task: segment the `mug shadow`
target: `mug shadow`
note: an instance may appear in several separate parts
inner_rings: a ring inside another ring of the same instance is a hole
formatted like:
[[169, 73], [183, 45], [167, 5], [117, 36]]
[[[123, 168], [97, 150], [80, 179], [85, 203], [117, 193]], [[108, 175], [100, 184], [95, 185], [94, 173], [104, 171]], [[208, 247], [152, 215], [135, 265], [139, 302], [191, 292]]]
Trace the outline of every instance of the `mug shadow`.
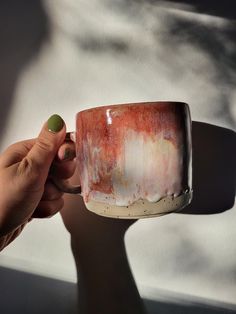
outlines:
[[183, 209], [180, 213], [189, 214], [214, 214], [223, 212], [232, 208], [234, 204], [235, 200], [236, 174], [235, 164], [236, 158], [236, 135], [234, 131], [221, 127], [201, 122], [193, 121], [192, 126], [193, 156], [193, 160], [192, 164], [193, 168], [193, 199], [190, 205]]
[[[21, 313], [28, 314], [34, 314], [51, 313], [64, 314], [68, 313], [73, 314], [78, 313], [77, 306], [77, 284], [32, 274], [10, 269], [4, 267], [0, 267], [0, 276], [1, 280], [0, 291], [1, 298], [0, 307], [0, 313], [9, 314]], [[167, 297], [160, 300], [158, 295], [156, 295], [157, 300], [143, 299], [147, 313], [148, 314], [174, 314], [203, 314], [236, 313], [236, 306], [232, 304], [222, 303], [215, 304], [211, 301], [203, 298], [202, 302], [196, 300], [190, 296], [184, 298], [180, 295], [176, 298]]]

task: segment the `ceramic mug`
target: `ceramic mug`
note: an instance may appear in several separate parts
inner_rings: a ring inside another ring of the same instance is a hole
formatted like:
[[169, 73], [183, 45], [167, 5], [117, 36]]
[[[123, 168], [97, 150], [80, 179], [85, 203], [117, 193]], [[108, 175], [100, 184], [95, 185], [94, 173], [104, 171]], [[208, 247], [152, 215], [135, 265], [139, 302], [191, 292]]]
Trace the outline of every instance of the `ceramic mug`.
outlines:
[[[75, 136], [77, 165], [79, 170], [82, 195], [87, 209], [99, 215], [117, 218], [140, 218], [156, 216], [180, 210], [191, 202], [192, 194], [191, 156], [192, 152], [191, 135], [191, 121], [189, 108], [187, 104], [179, 102], [145, 102], [103, 106], [80, 111], [76, 116], [76, 129]], [[63, 191], [75, 194], [81, 190], [76, 187], [64, 186]]]

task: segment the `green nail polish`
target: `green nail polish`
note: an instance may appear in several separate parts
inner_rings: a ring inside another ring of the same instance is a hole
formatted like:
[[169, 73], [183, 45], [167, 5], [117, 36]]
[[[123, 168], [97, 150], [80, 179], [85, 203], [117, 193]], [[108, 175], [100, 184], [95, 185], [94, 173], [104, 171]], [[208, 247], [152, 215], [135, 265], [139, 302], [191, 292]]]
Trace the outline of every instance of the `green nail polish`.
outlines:
[[66, 149], [64, 155], [64, 160], [66, 160], [70, 158], [71, 154], [70, 150], [68, 149]]
[[67, 160], [71, 159], [72, 160], [76, 155], [75, 156], [75, 151], [68, 149], [66, 149], [64, 153], [64, 157], [63, 160]]
[[59, 115], [55, 114], [53, 115], [49, 118], [47, 122], [49, 132], [50, 131], [56, 133], [60, 131], [63, 127], [64, 126], [64, 122], [62, 118]]

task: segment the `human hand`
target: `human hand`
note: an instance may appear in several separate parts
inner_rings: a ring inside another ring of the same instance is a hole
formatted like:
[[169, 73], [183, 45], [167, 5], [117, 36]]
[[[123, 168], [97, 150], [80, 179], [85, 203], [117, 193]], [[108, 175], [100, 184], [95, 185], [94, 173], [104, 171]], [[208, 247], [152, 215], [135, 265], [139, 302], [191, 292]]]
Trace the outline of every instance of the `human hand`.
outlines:
[[33, 218], [39, 218], [50, 217], [59, 211], [63, 206], [64, 202], [62, 197], [63, 193], [58, 190], [52, 182], [50, 178], [56, 176], [61, 179], [69, 178], [73, 173], [75, 169], [74, 156], [74, 143], [64, 143], [66, 135], [66, 128], [62, 119], [58, 115], [53, 115], [42, 128], [38, 138], [19, 142], [12, 145], [0, 156], [0, 189], [1, 193], [0, 198], [0, 250], [2, 249], [18, 236], [26, 224]]

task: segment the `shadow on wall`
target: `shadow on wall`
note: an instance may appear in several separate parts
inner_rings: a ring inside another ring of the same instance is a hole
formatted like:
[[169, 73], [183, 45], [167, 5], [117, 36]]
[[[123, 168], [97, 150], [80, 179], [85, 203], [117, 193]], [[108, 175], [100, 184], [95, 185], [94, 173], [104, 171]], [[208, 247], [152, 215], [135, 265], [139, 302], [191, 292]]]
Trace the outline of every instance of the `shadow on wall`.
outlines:
[[30, 314], [55, 313], [60, 314], [69, 313], [71, 314], [76, 313], [76, 285], [71, 283], [39, 276], [22, 272], [0, 267], [0, 313], [5, 314], [14, 314], [19, 313]]
[[2, 0], [0, 3], [0, 139], [7, 125], [7, 121], [12, 105], [13, 98], [19, 76], [24, 68], [34, 56], [36, 56], [42, 44], [49, 36], [49, 28], [47, 16], [43, 7], [41, 0], [24, 0], [20, 1], [10, 0]]
[[211, 61], [215, 70], [214, 77], [211, 78], [214, 84], [219, 90], [221, 95], [219, 105], [219, 111], [215, 114], [219, 117], [224, 117], [227, 122], [232, 128], [236, 128], [236, 123], [232, 116], [232, 101], [228, 95], [234, 90], [235, 86], [236, 62], [236, 44], [235, 40], [236, 36], [236, 21], [225, 24], [225, 27], [219, 28], [217, 24], [213, 27], [203, 23], [189, 20], [176, 15], [169, 23], [168, 31], [168, 35], [173, 40], [172, 44], [176, 43], [177, 45], [181, 43], [191, 43], [191, 46], [203, 52]]
[[[232, 308], [235, 308], [234, 309], [224, 308], [223, 305], [219, 306], [211, 305], [206, 303], [202, 303], [191, 301], [191, 298], [190, 301], [186, 302], [187, 301], [182, 301], [177, 302], [175, 299], [175, 302], [171, 301], [163, 301], [145, 300], [146, 310], [147, 308], [147, 314], [221, 314], [219, 313], [224, 314], [236, 313], [236, 310], [234, 305], [232, 305]], [[230, 308], [231, 306], [231, 305], [228, 305]]]
[[[216, 1], [208, 0], [169, 0], [169, 2], [181, 3], [189, 5], [194, 7], [197, 12], [210, 15], [217, 16], [229, 19], [235, 19], [236, 17], [236, 10], [235, 0]], [[154, 1], [156, 0], [152, 0], [150, 1]]]
[[[48, 278], [40, 276], [0, 267], [0, 276], [1, 280], [0, 289], [1, 300], [0, 305], [0, 313], [9, 314], [23, 313], [26, 314], [39, 314], [46, 313], [69, 314], [77, 313], [77, 288], [76, 284], [70, 283], [63, 281]], [[179, 300], [166, 300], [158, 301], [158, 294], [156, 297], [157, 301], [144, 299], [145, 306], [148, 314], [201, 314], [236, 313], [235, 305], [225, 304], [212, 305], [211, 301], [205, 300], [202, 302], [195, 302], [190, 298], [186, 302], [186, 296], [184, 301], [179, 298]]]
[[[171, 0], [167, 1], [159, 0], [124, 0], [122, 4], [129, 4], [131, 9], [137, 9], [142, 17], [146, 14], [153, 22], [150, 30], [153, 36], [156, 40], [154, 45], [156, 50], [162, 52], [156, 57], [161, 59], [161, 64], [165, 66], [170, 76], [170, 82], [175, 79], [179, 80], [179, 74], [184, 70], [185, 75], [191, 74], [201, 75], [207, 84], [217, 87], [216, 92], [215, 103], [209, 106], [216, 108], [215, 117], [225, 121], [232, 128], [236, 128], [236, 122], [232, 108], [236, 104], [232, 104], [232, 93], [235, 89], [236, 61], [236, 8], [236, 3], [234, 0], [222, 1], [200, 0]], [[208, 68], [201, 66], [201, 58], [208, 61]], [[198, 13], [208, 15], [203, 17], [188, 14], [188, 12]], [[169, 8], [167, 16], [164, 11], [158, 9]], [[214, 17], [222, 17], [225, 19], [214, 19]], [[163, 22], [160, 30], [160, 25], [159, 20]], [[194, 61], [191, 57], [194, 51]], [[198, 99], [203, 99], [204, 93]], [[208, 93], [205, 89], [206, 100]], [[163, 11], [163, 16], [159, 13]]]
[[205, 123], [193, 121], [192, 126], [193, 154], [193, 190], [194, 194], [192, 203], [182, 211], [182, 213], [197, 214], [213, 214], [223, 212], [233, 207], [235, 200], [236, 174], [236, 166], [235, 162], [236, 158], [236, 133], [233, 131], [228, 129]]
[[[218, 88], [221, 94], [220, 105], [221, 106], [217, 116], [224, 117], [228, 124], [235, 128], [236, 124], [232, 116], [232, 106], [231, 99], [229, 99], [229, 93], [235, 88], [236, 58], [236, 45], [235, 41], [236, 35], [236, 21], [230, 21], [230, 23], [225, 23], [225, 27], [218, 27], [217, 22], [215, 26], [189, 19], [176, 15], [168, 22], [168, 31], [167, 35], [171, 38], [172, 45], [178, 45], [186, 43], [191, 43], [191, 46], [205, 53], [214, 66], [215, 72], [214, 76], [212, 79], [214, 83]], [[216, 1], [205, 1], [201, 0], [195, 1], [188, 0], [176, 1], [172, 0], [172, 2], [182, 2], [193, 5], [194, 8], [200, 13], [210, 14], [220, 16], [227, 18], [236, 16], [236, 11], [232, 9], [235, 5], [235, 2], [231, 1], [222, 2]]]

